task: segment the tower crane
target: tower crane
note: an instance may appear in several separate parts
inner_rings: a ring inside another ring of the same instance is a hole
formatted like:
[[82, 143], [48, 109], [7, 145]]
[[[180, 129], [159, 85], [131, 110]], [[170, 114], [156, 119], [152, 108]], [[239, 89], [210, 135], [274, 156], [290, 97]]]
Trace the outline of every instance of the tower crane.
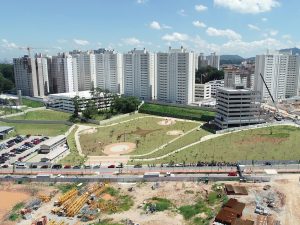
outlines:
[[277, 121], [281, 121], [283, 118], [280, 113], [276, 103], [266, 83], [264, 79], [264, 78], [260, 72], [260, 75], [265, 86], [271, 98], [276, 110], [276, 112], [274, 116], [274, 117]]
[[20, 50], [27, 50], [29, 58], [30, 56], [31, 58], [31, 51], [34, 49], [44, 49], [45, 50], [50, 48], [37, 48], [28, 46], [26, 47], [19, 47]]

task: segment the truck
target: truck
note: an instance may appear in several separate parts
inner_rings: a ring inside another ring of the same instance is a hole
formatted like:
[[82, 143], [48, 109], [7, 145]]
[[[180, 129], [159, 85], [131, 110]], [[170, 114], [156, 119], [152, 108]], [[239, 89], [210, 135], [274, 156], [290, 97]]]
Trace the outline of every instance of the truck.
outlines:
[[160, 172], [145, 172], [143, 176], [143, 178], [152, 178], [159, 177], [160, 176]]

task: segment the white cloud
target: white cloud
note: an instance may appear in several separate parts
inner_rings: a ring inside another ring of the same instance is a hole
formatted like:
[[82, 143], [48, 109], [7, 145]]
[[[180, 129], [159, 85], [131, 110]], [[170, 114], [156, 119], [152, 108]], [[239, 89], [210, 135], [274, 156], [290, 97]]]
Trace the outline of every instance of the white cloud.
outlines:
[[283, 35], [282, 36], [283, 39], [288, 40], [292, 38], [291, 35], [287, 34]]
[[142, 44], [142, 42], [138, 39], [134, 37], [130, 37], [132, 38], [128, 38], [122, 39], [123, 42], [128, 45], [133, 45], [138, 46]]
[[167, 34], [162, 37], [162, 40], [171, 42], [184, 41], [188, 40], [189, 36], [188, 35], [183, 33], [174, 32], [171, 34]]
[[58, 39], [57, 42], [63, 44], [61, 43], [66, 43], [68, 41], [64, 39]]
[[254, 30], [260, 31], [259, 30], [261, 29], [259, 27], [252, 24], [249, 24], [247, 25], [249, 29]]
[[195, 5], [195, 10], [199, 12], [201, 12], [207, 10], [207, 7], [203, 5], [199, 4], [200, 5]]
[[264, 17], [265, 18], [260, 19], [264, 22], [268, 21], [268, 19]]
[[210, 36], [220, 36], [227, 37], [229, 39], [234, 40], [238, 40], [242, 38], [241, 35], [230, 29], [225, 29], [225, 30], [213, 28], [214, 27], [209, 27], [208, 29], [207, 27], [206, 33]]
[[200, 21], [193, 21], [193, 25], [196, 27], [201, 28], [205, 28], [206, 26], [206, 24]]
[[148, 0], [136, 0], [136, 3], [141, 4], [145, 4]]
[[278, 33], [278, 31], [276, 30], [270, 30], [269, 32], [270, 36], [276, 36]]
[[74, 39], [73, 40], [75, 44], [84, 46], [89, 44], [89, 41], [86, 40]]
[[240, 13], [245, 13], [256, 14], [270, 11], [273, 9], [271, 8], [279, 7], [280, 3], [276, 0], [214, 0], [214, 4], [217, 6], [223, 7]]
[[14, 42], [10, 42], [6, 39], [2, 39], [1, 42], [1, 47], [5, 48], [6, 49], [15, 49], [19, 48]]
[[186, 11], [184, 9], [180, 9], [177, 13], [181, 16], [183, 16], [183, 17], [187, 16]]
[[150, 28], [153, 29], [159, 30], [164, 29], [170, 29], [173, 27], [163, 24], [161, 25], [160, 23], [156, 21], [152, 21], [149, 25]]

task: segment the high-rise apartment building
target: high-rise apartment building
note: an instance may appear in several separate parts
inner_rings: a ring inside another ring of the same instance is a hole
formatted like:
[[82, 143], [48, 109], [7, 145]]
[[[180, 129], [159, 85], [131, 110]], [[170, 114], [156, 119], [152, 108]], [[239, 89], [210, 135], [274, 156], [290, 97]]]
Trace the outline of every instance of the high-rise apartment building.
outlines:
[[165, 53], [157, 53], [157, 99], [158, 101], [174, 103], [179, 104], [189, 104], [194, 101], [195, 85], [195, 54], [181, 47], [181, 49], [169, 49], [169, 52]]
[[49, 72], [50, 76], [50, 87], [51, 93], [61, 93], [78, 91], [78, 87], [77, 66], [77, 60], [67, 53], [61, 53], [63, 54], [58, 54], [58, 55], [48, 59], [48, 63], [50, 66]]
[[220, 56], [218, 55], [214, 52], [215, 53], [211, 53], [211, 55], [206, 57], [207, 61], [209, 66], [213, 67], [219, 70], [220, 68]]
[[206, 83], [211, 85], [211, 97], [214, 98], [216, 97], [217, 89], [222, 88], [220, 87], [224, 87], [224, 80], [213, 80]]
[[41, 55], [34, 58], [30, 57], [26, 55], [23, 57], [13, 59], [16, 88], [17, 90], [21, 90], [22, 95], [35, 97], [47, 95], [49, 91], [48, 72], [47, 63], [47, 59], [42, 57]]
[[299, 86], [299, 61], [300, 59], [298, 55], [292, 55], [287, 53], [283, 54], [275, 53], [274, 54], [256, 55], [255, 70], [254, 89], [261, 93], [261, 99], [266, 100], [271, 99], [260, 75], [261, 73], [274, 99], [279, 100], [295, 96], [299, 93], [297, 93]]
[[241, 68], [234, 67], [230, 68], [224, 68], [224, 87], [230, 87], [232, 88], [236, 86], [241, 84], [245, 87], [248, 88], [253, 89], [254, 72], [251, 71], [245, 68]]
[[108, 50], [100, 51], [102, 49], [99, 49], [95, 55], [96, 78], [96, 86], [104, 90], [109, 90], [110, 92], [123, 94], [123, 69], [122, 54], [118, 53], [117, 52]]
[[78, 90], [80, 91], [91, 90], [91, 89], [96, 87], [96, 75], [95, 58], [95, 54], [92, 52], [88, 51], [84, 52], [77, 51], [74, 51], [70, 52], [71, 56], [76, 59], [76, 68], [72, 68], [77, 71], [78, 83]]
[[135, 96], [141, 99], [148, 100], [153, 100], [156, 96], [155, 77], [155, 55], [145, 50], [137, 50], [135, 49], [123, 55], [123, 72], [124, 90], [124, 94], [128, 96]]

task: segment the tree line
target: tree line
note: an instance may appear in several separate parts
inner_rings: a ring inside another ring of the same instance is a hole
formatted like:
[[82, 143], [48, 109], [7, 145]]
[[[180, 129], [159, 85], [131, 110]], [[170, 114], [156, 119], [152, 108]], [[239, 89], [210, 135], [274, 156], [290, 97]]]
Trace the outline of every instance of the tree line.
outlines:
[[205, 66], [207, 67], [201, 67], [196, 71], [195, 82], [199, 84], [203, 84], [213, 80], [217, 80], [224, 79], [224, 71], [218, 69], [210, 66]]
[[12, 64], [0, 64], [0, 93], [7, 92], [13, 90], [15, 87], [14, 73], [13, 66]]

